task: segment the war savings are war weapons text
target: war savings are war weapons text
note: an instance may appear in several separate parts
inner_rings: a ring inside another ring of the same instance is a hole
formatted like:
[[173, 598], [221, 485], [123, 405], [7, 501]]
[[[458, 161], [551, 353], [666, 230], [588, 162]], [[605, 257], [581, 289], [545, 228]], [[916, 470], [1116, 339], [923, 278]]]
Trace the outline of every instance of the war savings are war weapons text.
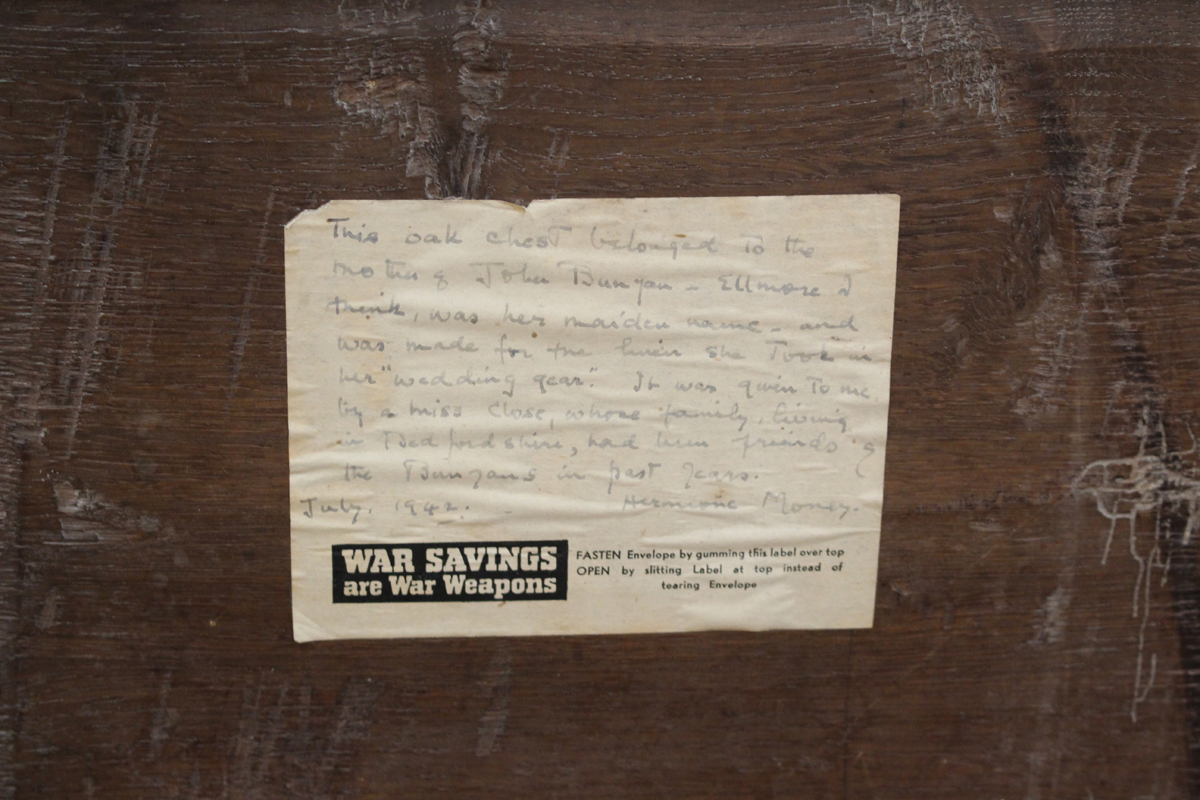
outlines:
[[563, 540], [472, 543], [448, 543], [333, 545], [332, 550], [332, 586], [334, 603], [445, 602], [463, 602], [563, 600], [567, 598], [567, 569], [568, 541]]

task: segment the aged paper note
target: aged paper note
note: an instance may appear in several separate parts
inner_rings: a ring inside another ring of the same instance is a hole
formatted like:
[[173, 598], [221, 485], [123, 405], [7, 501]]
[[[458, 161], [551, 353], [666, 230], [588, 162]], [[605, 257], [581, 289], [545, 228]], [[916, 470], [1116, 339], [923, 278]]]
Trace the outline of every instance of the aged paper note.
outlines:
[[298, 641], [356, 637], [516, 635], [867, 627], [872, 625], [884, 471], [899, 208], [895, 195], [569, 200], [534, 202], [527, 208], [491, 201], [337, 201], [297, 216], [285, 232], [294, 635]]

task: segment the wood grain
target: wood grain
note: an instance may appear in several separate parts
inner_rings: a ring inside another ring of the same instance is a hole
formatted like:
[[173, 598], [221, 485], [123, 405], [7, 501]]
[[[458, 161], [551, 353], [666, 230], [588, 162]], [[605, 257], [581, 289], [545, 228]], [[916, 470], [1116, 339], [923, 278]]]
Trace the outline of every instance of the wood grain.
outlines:
[[[1193, 3], [907, 0], [786, 5], [762, 2], [302, 3], [11, 4], [0, 12], [0, 275], [0, 733], [0, 797], [543, 797], [1200, 798], [1200, 577], [1193, 526], [1200, 522], [1200, 470], [1191, 431], [1200, 428], [1200, 270], [1200, 12]], [[684, 196], [896, 192], [903, 198], [888, 469], [875, 629], [854, 632], [292, 643], [290, 617], [282, 228], [290, 217], [332, 198]]]

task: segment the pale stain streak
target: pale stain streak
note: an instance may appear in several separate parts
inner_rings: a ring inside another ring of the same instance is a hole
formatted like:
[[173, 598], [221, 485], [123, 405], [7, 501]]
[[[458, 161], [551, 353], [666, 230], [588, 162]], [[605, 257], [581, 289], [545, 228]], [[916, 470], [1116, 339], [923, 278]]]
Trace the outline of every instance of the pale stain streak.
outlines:
[[232, 377], [227, 393], [227, 398], [232, 399], [237, 390], [243, 366], [245, 350], [251, 326], [252, 301], [258, 288], [266, 259], [266, 245], [270, 237], [270, 224], [275, 198], [275, 189], [271, 189], [268, 196], [255, 252], [255, 258], [248, 276], [242, 299], [238, 326], [232, 346]]

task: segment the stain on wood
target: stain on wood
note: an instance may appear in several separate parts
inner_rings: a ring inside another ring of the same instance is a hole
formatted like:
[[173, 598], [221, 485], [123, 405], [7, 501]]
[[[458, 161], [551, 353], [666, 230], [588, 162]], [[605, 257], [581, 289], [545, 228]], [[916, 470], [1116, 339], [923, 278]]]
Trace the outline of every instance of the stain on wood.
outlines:
[[[0, 797], [682, 797], [1200, 797], [1200, 418], [1200, 65], [1200, 10], [1185, 2], [1080, 4], [1061, 0], [872, 0], [797, 7], [760, 0], [601, 5], [541, 0], [141, 4], [122, 9], [57, 1], [2, 10], [0, 158], [0, 642]], [[296, 643], [291, 642], [282, 231], [288, 218], [333, 198], [699, 196], [889, 192], [903, 196], [888, 469], [875, 628], [871, 631]]]

